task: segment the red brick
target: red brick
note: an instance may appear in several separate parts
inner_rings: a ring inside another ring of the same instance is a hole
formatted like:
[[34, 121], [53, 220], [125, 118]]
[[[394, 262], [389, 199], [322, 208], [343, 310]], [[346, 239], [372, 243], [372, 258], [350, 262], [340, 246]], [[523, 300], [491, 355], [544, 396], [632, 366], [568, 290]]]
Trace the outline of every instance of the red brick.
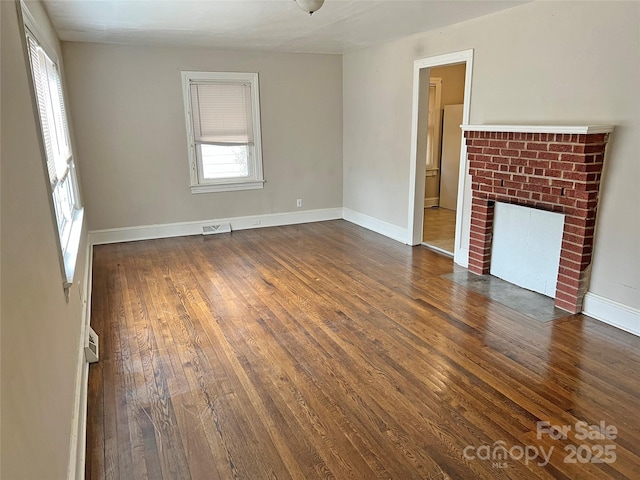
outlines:
[[478, 225], [473, 223], [473, 218], [472, 221], [470, 228], [470, 232], [474, 233], [477, 235], [483, 236], [488, 235], [487, 229], [486, 226], [482, 225]]
[[585, 151], [585, 147], [587, 147], [583, 144], [578, 144], [576, 145], [572, 145], [572, 149], [568, 151], [572, 151], [574, 153], [584, 153]]
[[571, 286], [572, 285], [567, 285], [561, 282], [558, 282], [556, 287], [556, 291], [561, 291], [567, 295], [571, 295], [577, 299], [579, 292], [579, 287]]
[[502, 148], [506, 148], [507, 146], [507, 142], [503, 140], [492, 140], [489, 142], [489, 146], [491, 147]]
[[523, 158], [537, 158], [538, 154], [538, 152], [536, 151], [523, 150], [521, 151], [520, 152], [520, 157]]
[[534, 184], [550, 186], [551, 184], [551, 179], [543, 177], [539, 177], [533, 176], [529, 178], [529, 183]]
[[517, 191], [518, 191], [523, 189], [523, 184], [518, 182], [506, 181], [505, 181], [503, 185], [505, 187], [509, 189], [514, 189]]
[[597, 192], [599, 189], [599, 182], [594, 182], [576, 181], [574, 184], [574, 188], [576, 191]]
[[[562, 242], [562, 251], [572, 252], [573, 253], [578, 255], [582, 255], [585, 253], [584, 249], [584, 245], [583, 245], [579, 243], [572, 243], [568, 241], [564, 240]], [[578, 236], [574, 236], [577, 238], [579, 242], [583, 239]]]
[[577, 261], [569, 260], [571, 259], [565, 258], [561, 253], [560, 260], [560, 266], [569, 270], [582, 272], [581, 262]]
[[567, 223], [567, 219], [565, 219], [565, 221], [564, 232], [573, 235], [584, 238], [586, 236], [588, 227], [573, 225]]
[[585, 161], [585, 156], [576, 154], [563, 153], [562, 155], [561, 153], [561, 160], [564, 161], [579, 163], [584, 163]]
[[581, 264], [585, 261], [585, 255], [587, 254], [572, 252], [574, 251], [570, 251], [563, 249], [562, 249], [561, 253], [561, 257]]
[[591, 145], [585, 145], [584, 152], [585, 153], [601, 153], [605, 151], [605, 145], [603, 144], [595, 144]]
[[554, 195], [544, 194], [542, 196], [541, 194], [541, 199], [544, 203], [545, 202], [556, 205], [558, 204], [558, 196]]
[[572, 145], [563, 143], [555, 143], [549, 145], [549, 151], [554, 152], [571, 152], [572, 150]]
[[520, 156], [521, 151], [513, 149], [508, 149], [504, 148], [502, 149], [501, 150], [501, 155], [511, 157], [516, 157]]
[[556, 293], [556, 301], [559, 300], [564, 300], [568, 302], [574, 302], [577, 300], [576, 295], [572, 295], [564, 292], [563, 290], [557, 288]]
[[528, 190], [534, 192], [543, 193], [547, 194], [552, 193], [552, 189], [549, 187], [543, 185], [535, 184], [531, 184], [529, 185], [528, 186]]
[[563, 179], [580, 181], [584, 182], [588, 181], [588, 174], [580, 172], [568, 171], [563, 171], [562, 176]]
[[563, 242], [567, 242], [578, 245], [582, 245], [584, 241], [584, 235], [575, 234], [570, 232], [565, 231], [563, 232], [563, 236], [562, 238]]
[[528, 165], [535, 168], [541, 168], [545, 169], [550, 167], [550, 162], [546, 160], [533, 160], [533, 159], [528, 161]]
[[558, 273], [558, 275], [563, 275], [567, 277], [568, 278], [579, 278], [580, 274], [580, 271], [578, 270], [571, 269], [563, 266], [559, 266]]
[[565, 211], [567, 215], [569, 215], [581, 217], [586, 217], [590, 214], [589, 210], [585, 209], [578, 208], [571, 206], [567, 206]]
[[584, 139], [579, 141], [590, 144], [599, 143], [604, 143], [606, 138], [607, 134], [603, 133], [595, 134], [591, 134], [586, 135], [582, 135], [580, 136], [585, 138]]
[[553, 178], [555, 179], [551, 179], [551, 186], [555, 187], [564, 188], [572, 188], [574, 187], [574, 183], [570, 181], [558, 179]]
[[548, 150], [548, 144], [546, 143], [540, 143], [528, 142], [526, 146], [527, 150], [546, 151]]
[[477, 198], [472, 198], [472, 204], [475, 205], [483, 206], [487, 206], [487, 202], [488, 201]]
[[559, 154], [554, 152], [539, 152], [538, 154], [538, 158], [541, 159], [550, 160], [554, 160], [554, 161], [559, 159]]
[[551, 161], [550, 164], [550, 168], [561, 170], [574, 170], [576, 164], [575, 164], [571, 162], [555, 161]]
[[516, 141], [511, 141], [509, 142], [508, 143], [508, 148], [512, 149], [521, 150], [525, 148], [525, 144], [524, 142]]
[[603, 169], [603, 164], [601, 163], [586, 163], [584, 164], [575, 164], [575, 170], [579, 172], [597, 173], [601, 173]]
[[562, 300], [556, 298], [555, 301], [555, 306], [558, 308], [566, 311], [573, 314], [575, 313], [579, 313], [581, 310], [581, 306], [577, 306], [575, 302], [570, 302]]
[[492, 157], [492, 159], [493, 163], [503, 164], [508, 164], [510, 161], [510, 159], [506, 157], [496, 156]]

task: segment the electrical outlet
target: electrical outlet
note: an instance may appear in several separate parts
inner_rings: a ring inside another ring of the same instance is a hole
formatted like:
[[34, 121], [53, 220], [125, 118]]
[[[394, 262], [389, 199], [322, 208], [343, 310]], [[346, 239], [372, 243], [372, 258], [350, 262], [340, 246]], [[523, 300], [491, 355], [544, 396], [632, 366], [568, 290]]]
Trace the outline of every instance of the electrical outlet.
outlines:
[[302, 207], [302, 199], [297, 199], [296, 202], [297, 209], [298, 208]]

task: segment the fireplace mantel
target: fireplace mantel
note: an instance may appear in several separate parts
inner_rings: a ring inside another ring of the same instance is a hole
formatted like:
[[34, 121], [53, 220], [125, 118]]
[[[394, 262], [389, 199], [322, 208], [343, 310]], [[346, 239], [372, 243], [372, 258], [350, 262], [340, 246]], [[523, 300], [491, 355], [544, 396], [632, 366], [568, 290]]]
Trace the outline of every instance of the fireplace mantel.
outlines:
[[582, 311], [583, 298], [588, 288], [591, 268], [594, 234], [601, 176], [605, 157], [605, 148], [614, 127], [607, 125], [462, 125], [462, 129], [466, 140], [469, 172], [471, 176], [472, 202], [469, 259], [469, 271], [482, 275], [490, 272], [494, 207], [496, 201], [565, 214], [565, 218], [555, 300], [555, 306], [573, 313]]
[[609, 133], [613, 131], [614, 127], [610, 125], [568, 125], [564, 126], [558, 125], [498, 125], [485, 124], [481, 125], [462, 125], [461, 128], [463, 132], [469, 131], [488, 132], [528, 133], [543, 133], [566, 134], [586, 134]]

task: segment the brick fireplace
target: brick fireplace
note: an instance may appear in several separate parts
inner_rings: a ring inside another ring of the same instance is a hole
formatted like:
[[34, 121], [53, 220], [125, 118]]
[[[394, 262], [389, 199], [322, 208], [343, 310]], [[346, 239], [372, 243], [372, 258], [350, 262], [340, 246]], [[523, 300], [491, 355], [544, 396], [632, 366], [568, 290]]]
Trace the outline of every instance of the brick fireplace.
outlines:
[[465, 125], [463, 129], [466, 140], [469, 170], [472, 180], [472, 205], [468, 270], [481, 276], [490, 272], [493, 229], [494, 202], [502, 202], [565, 214], [555, 299], [556, 306], [572, 313], [582, 312], [583, 299], [588, 287], [591, 268], [595, 225], [600, 183], [607, 142], [613, 126], [582, 126], [576, 127]]

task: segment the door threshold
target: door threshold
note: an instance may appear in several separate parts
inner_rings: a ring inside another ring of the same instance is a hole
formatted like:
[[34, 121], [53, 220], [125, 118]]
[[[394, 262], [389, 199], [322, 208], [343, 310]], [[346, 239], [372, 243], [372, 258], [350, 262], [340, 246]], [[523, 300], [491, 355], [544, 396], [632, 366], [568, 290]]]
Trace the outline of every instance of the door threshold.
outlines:
[[431, 250], [451, 258], [454, 258], [454, 254], [442, 248], [423, 242], [422, 241], [421, 245]]

